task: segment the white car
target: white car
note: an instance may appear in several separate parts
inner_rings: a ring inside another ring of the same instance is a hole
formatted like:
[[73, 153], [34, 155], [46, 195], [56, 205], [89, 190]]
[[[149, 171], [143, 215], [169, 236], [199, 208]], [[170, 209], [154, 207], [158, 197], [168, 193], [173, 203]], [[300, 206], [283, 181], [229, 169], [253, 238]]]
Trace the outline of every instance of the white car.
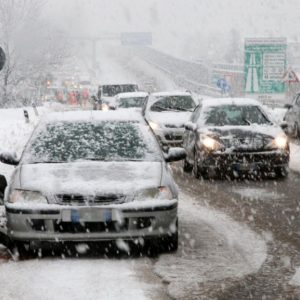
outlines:
[[120, 239], [138, 241], [143, 240], [157, 240], [169, 250], [176, 250], [178, 245], [177, 212], [178, 192], [167, 162], [186, 158], [184, 149], [170, 149], [169, 154], [163, 154], [151, 130], [141, 115], [131, 110], [105, 112], [75, 112], [55, 113], [42, 120], [35, 130], [24, 151], [20, 161], [13, 155], [5, 153], [0, 155], [1, 162], [17, 166], [5, 194], [5, 205], [7, 220], [7, 236], [22, 250], [24, 244], [35, 247], [44, 243], [98, 241], [116, 240]]
[[163, 147], [176, 146], [181, 146], [183, 141], [184, 125], [189, 119], [191, 115], [198, 103], [194, 98], [190, 92], [175, 91], [173, 92], [167, 92], [151, 93], [144, 105], [142, 112], [146, 120], [151, 127]]

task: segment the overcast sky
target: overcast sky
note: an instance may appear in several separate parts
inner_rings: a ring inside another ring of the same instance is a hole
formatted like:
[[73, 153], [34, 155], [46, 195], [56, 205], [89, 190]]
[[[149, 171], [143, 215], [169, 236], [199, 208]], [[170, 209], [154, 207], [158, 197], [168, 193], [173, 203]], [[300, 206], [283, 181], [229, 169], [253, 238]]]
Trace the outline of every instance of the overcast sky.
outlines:
[[237, 29], [242, 37], [254, 37], [283, 36], [291, 40], [300, 40], [299, 14], [300, 10], [300, 0], [177, 0], [49, 0], [44, 14], [71, 34], [98, 35], [102, 32], [149, 31], [153, 33], [154, 46], [168, 52], [183, 55], [187, 48], [198, 50], [201, 45], [213, 41], [218, 48], [218, 41], [222, 44], [230, 39], [230, 30]]

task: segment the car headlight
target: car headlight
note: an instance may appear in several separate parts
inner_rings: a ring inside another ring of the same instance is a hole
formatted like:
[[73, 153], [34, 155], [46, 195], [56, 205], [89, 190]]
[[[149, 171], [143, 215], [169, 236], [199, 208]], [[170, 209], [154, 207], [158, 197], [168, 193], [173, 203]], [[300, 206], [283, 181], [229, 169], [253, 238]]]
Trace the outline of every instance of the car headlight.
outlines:
[[17, 190], [13, 190], [9, 196], [8, 201], [11, 203], [30, 203], [28, 202], [37, 203], [48, 203], [48, 202], [45, 196], [43, 196], [40, 192], [23, 190], [19, 190], [15, 189]]
[[110, 108], [108, 107], [110, 106], [105, 103], [103, 103], [101, 109], [103, 111], [109, 111]]
[[154, 131], [159, 129], [160, 128], [159, 124], [156, 123], [152, 121], [149, 121], [149, 126], [153, 129], [151, 130], [155, 130]]
[[282, 149], [286, 148], [288, 143], [288, 140], [286, 136], [280, 135], [276, 137], [273, 141], [273, 143], [277, 148]]
[[174, 198], [172, 193], [169, 187], [165, 186], [160, 186], [162, 187], [155, 188], [151, 188], [143, 190], [135, 194], [134, 199], [137, 200], [154, 199], [171, 200]]
[[201, 135], [200, 138], [200, 142], [199, 140], [200, 145], [198, 146], [203, 146], [208, 150], [214, 151], [215, 150], [219, 150], [221, 148], [221, 144], [215, 139], [209, 136], [205, 135]]

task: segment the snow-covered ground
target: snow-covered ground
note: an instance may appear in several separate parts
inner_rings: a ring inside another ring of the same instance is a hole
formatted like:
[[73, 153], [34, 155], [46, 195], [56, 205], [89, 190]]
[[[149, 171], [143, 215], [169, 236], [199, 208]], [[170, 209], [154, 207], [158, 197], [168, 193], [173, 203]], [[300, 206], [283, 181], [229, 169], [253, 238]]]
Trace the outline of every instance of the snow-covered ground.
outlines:
[[152, 299], [149, 295], [156, 287], [148, 284], [138, 277], [136, 266], [140, 261], [128, 260], [82, 259], [50, 259], [38, 260], [33, 260], [4, 263], [0, 265], [0, 282], [1, 300], [38, 300], [42, 299], [47, 300], [72, 300], [121, 299], [128, 300], [137, 299], [141, 300]]

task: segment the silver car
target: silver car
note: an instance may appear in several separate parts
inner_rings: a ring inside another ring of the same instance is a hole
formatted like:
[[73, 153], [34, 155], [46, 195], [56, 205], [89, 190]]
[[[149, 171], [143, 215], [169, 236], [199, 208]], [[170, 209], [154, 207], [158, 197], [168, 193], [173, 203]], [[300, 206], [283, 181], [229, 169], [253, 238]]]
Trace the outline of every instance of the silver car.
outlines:
[[147, 101], [144, 105], [142, 112], [145, 118], [157, 137], [163, 149], [173, 146], [181, 146], [183, 141], [184, 125], [189, 119], [197, 104], [190, 92], [175, 91], [173, 92], [164, 92], [154, 93], [150, 95]]
[[140, 114], [128, 110], [124, 112], [118, 111], [102, 112], [75, 112], [55, 113], [40, 122], [29, 141], [20, 160], [7, 153], [1, 155], [1, 162], [16, 165], [11, 181], [6, 191], [4, 199], [7, 219], [7, 236], [20, 247], [25, 243], [33, 247], [45, 242], [83, 241], [132, 240], [143, 243], [147, 239], [158, 240], [166, 245], [169, 250], [177, 249], [178, 240], [177, 221], [177, 206], [178, 192], [166, 162], [183, 159], [186, 152], [182, 149], [170, 149], [168, 154], [163, 155], [152, 132]]

